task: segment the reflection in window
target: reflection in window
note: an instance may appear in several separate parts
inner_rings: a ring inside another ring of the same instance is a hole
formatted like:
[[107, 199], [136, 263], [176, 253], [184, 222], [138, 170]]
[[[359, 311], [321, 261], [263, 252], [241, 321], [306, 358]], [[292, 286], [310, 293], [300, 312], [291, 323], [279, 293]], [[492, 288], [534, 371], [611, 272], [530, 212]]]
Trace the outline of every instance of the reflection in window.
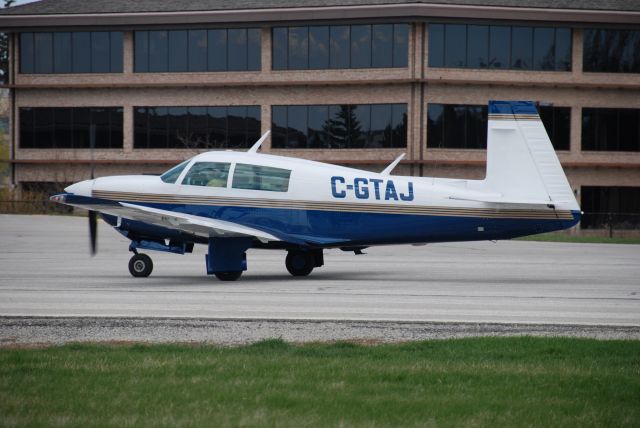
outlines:
[[238, 29], [215, 29], [136, 31], [134, 35], [135, 39], [135, 72], [193, 72], [216, 71], [255, 71], [261, 69], [261, 30], [256, 28], [242, 28]]
[[119, 107], [90, 107], [58, 108], [40, 107], [34, 108], [27, 107], [19, 109], [20, 119], [20, 148], [91, 148], [90, 134], [91, 126], [95, 126], [95, 148], [121, 148], [123, 144], [123, 109]]
[[20, 33], [20, 73], [25, 74], [95, 73], [121, 73], [123, 69], [123, 43], [122, 32], [52, 32]]
[[640, 30], [587, 29], [584, 30], [583, 70], [589, 72], [609, 72], [632, 73], [640, 73]]
[[[427, 114], [427, 145], [431, 148], [485, 149], [487, 145], [487, 105], [467, 105], [435, 104], [429, 103]], [[538, 109], [543, 123], [553, 145], [556, 150], [569, 150], [570, 140], [570, 107], [539, 106]]]
[[581, 207], [584, 212], [580, 225], [582, 229], [606, 229], [610, 228], [621, 229], [638, 229], [640, 226], [640, 187], [619, 187], [583, 186], [581, 189]]
[[510, 26], [453, 24], [435, 24], [429, 24], [429, 67], [480, 68], [566, 71], [571, 71], [571, 30], [566, 28]]
[[226, 187], [229, 173], [230, 165], [229, 163], [214, 162], [196, 162], [190, 169], [183, 180], [182, 184], [188, 185], [214, 187]]
[[555, 150], [570, 150], [570, 139], [571, 107], [539, 106], [537, 108], [541, 119], [545, 127], [547, 133]]
[[306, 26], [298, 27], [277, 27], [272, 29], [273, 45], [273, 70], [332, 69], [361, 68], [379, 68], [406, 67], [408, 63], [408, 24], [376, 24], [374, 25]]
[[189, 159], [173, 167], [169, 170], [162, 174], [160, 178], [163, 182], [172, 184], [175, 183], [184, 169], [189, 163], [191, 159]]
[[288, 191], [289, 182], [291, 171], [286, 169], [237, 163], [235, 167], [233, 179], [232, 187], [238, 189], [261, 190], [267, 191], [284, 192]]
[[473, 149], [486, 149], [487, 133], [487, 105], [460, 105], [438, 104], [428, 104], [427, 123], [427, 146], [431, 148], [450, 148]]
[[176, 107], [134, 107], [134, 148], [195, 148], [208, 149], [231, 148], [247, 148], [260, 138], [261, 123], [260, 106], [187, 106]]
[[640, 151], [640, 109], [591, 108], [582, 108], [582, 150], [597, 151]]
[[272, 148], [310, 148], [314, 149], [323, 148], [396, 148], [407, 147], [407, 108], [406, 104], [366, 104], [362, 105], [306, 105], [272, 106]]

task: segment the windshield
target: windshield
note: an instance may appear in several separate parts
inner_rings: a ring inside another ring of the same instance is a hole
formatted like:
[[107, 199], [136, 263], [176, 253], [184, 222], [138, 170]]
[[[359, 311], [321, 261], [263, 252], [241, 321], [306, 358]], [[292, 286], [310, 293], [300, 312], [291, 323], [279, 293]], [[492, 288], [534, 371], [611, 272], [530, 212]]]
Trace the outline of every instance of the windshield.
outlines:
[[163, 182], [168, 183], [175, 183], [181, 173], [191, 160], [189, 159], [173, 167], [163, 174], [160, 177]]

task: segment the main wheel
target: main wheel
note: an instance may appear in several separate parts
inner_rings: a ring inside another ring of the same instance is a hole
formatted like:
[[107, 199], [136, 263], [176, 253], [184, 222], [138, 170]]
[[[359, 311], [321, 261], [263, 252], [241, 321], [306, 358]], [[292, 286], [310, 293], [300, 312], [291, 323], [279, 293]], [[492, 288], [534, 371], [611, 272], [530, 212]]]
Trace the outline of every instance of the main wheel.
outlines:
[[128, 265], [131, 275], [135, 277], [148, 277], [151, 273], [153, 269], [153, 263], [150, 257], [145, 254], [140, 253], [134, 255], [130, 260]]
[[240, 278], [242, 274], [242, 271], [228, 271], [226, 272], [216, 272], [214, 273], [217, 278], [222, 281], [234, 281]]
[[313, 270], [315, 266], [315, 260], [312, 253], [309, 251], [289, 251], [286, 257], [285, 264], [288, 271], [291, 275], [296, 276], [306, 276], [310, 274]]

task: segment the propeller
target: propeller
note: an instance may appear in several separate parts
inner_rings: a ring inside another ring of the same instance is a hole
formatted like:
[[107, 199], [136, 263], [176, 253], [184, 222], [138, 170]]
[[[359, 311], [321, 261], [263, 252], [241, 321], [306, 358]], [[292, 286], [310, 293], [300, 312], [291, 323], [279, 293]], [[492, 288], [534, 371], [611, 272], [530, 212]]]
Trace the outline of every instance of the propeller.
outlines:
[[[91, 210], [88, 213], [89, 224], [90, 240], [90, 245], [91, 255], [95, 257], [97, 246], [97, 218], [98, 212]], [[91, 179], [94, 180], [94, 154], [95, 142], [96, 128], [95, 124], [91, 124], [89, 131], [91, 154]]]
[[90, 244], [91, 254], [93, 257], [96, 253], [97, 241], [97, 212], [92, 210], [88, 211], [89, 226], [90, 238]]

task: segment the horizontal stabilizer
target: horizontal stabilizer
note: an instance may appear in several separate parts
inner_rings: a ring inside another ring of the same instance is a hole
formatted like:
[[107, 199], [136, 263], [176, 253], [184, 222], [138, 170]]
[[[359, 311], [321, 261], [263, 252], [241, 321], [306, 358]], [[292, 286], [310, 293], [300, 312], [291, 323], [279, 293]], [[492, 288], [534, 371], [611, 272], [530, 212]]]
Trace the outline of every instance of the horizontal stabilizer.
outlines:
[[449, 199], [456, 200], [491, 203], [502, 204], [515, 204], [538, 205], [545, 205], [545, 206], [563, 203], [568, 203], [568, 201], [559, 201], [527, 199], [515, 199], [495, 198], [489, 197], [483, 198], [465, 197], [461, 197], [451, 196]]

